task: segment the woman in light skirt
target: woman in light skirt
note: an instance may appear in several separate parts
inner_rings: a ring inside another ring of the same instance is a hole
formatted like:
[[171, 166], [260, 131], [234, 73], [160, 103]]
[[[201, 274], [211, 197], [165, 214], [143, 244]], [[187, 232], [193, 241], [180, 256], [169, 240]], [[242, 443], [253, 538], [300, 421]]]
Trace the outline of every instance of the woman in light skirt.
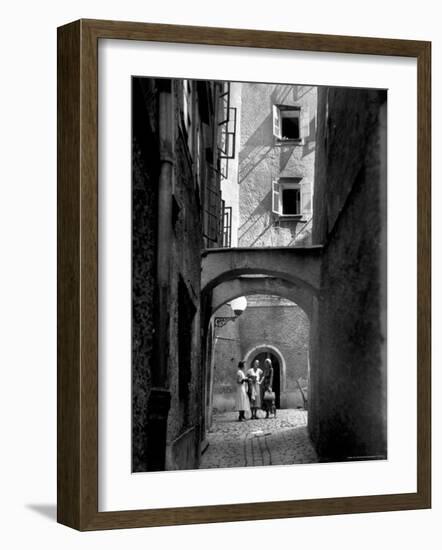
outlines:
[[246, 420], [245, 413], [250, 411], [250, 406], [249, 399], [247, 394], [248, 380], [244, 372], [245, 364], [242, 360], [238, 364], [238, 368], [236, 376], [236, 384], [235, 407], [239, 414], [238, 421]]
[[252, 416], [250, 417], [253, 419], [257, 419], [257, 412], [259, 408], [261, 408], [262, 399], [261, 398], [261, 383], [263, 379], [263, 372], [260, 367], [260, 363], [259, 360], [255, 360], [252, 367], [247, 371], [247, 377], [249, 381], [251, 393], [250, 398]]

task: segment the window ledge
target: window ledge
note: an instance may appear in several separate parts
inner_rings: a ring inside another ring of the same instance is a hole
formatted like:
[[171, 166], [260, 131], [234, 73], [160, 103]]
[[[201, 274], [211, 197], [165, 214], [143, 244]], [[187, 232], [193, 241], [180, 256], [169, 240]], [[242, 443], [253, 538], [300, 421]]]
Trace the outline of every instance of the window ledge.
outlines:
[[288, 214], [276, 214], [277, 219], [281, 221], [296, 221], [302, 223], [307, 223], [308, 220], [302, 215]]
[[303, 145], [304, 143], [304, 139], [302, 138], [292, 139], [286, 138], [288, 139], [280, 138], [275, 138], [275, 140], [276, 144], [281, 146], [284, 145]]

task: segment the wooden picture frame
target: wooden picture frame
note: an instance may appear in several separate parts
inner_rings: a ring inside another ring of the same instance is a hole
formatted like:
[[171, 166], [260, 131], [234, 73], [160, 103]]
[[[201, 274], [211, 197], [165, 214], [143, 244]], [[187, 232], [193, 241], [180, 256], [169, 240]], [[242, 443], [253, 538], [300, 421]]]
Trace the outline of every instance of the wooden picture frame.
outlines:
[[[58, 461], [58, 522], [82, 531], [91, 530], [294, 517], [429, 508], [431, 504], [431, 469], [430, 291], [430, 186], [431, 152], [431, 46], [430, 42], [386, 39], [168, 25], [112, 21], [80, 20], [58, 28]], [[106, 512], [98, 512], [98, 191], [98, 124], [98, 39], [116, 39], [290, 50], [411, 57], [417, 59], [418, 81], [418, 197], [418, 256], [417, 412], [417, 493], [411, 493], [222, 505]]]

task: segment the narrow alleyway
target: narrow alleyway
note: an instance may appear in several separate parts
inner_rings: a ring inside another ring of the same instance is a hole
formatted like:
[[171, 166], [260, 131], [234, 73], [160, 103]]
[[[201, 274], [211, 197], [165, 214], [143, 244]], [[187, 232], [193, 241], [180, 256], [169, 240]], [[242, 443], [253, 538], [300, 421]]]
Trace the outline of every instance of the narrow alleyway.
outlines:
[[274, 465], [286, 465], [300, 463], [314, 463], [318, 461], [316, 454], [307, 433], [307, 411], [294, 409], [277, 410], [277, 418], [264, 419], [262, 411], [259, 420], [237, 421], [237, 412], [231, 412], [214, 415], [212, 427], [208, 435], [209, 446], [202, 456], [200, 469]]

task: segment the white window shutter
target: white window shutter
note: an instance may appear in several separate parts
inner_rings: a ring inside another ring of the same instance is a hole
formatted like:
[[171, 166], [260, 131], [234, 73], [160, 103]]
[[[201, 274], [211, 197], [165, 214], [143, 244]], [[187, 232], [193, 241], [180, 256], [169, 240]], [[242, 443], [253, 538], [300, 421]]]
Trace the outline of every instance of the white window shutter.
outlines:
[[281, 211], [280, 202], [280, 193], [279, 184], [278, 180], [273, 180], [272, 183], [272, 213], [280, 215]]
[[183, 80], [182, 87], [183, 85], [183, 94], [182, 98], [183, 104], [183, 116], [184, 122], [187, 126], [188, 108], [187, 88], [187, 80]]
[[279, 108], [275, 105], [273, 105], [273, 132], [274, 136], [280, 139], [282, 138], [281, 129], [281, 119], [280, 112]]
[[296, 213], [299, 215], [302, 214], [302, 208], [301, 199], [302, 201], [301, 193], [301, 189], [298, 188], [297, 203]]
[[306, 186], [301, 188], [301, 205], [302, 213], [306, 215], [307, 215], [311, 214], [312, 208], [312, 196], [310, 188], [310, 186]]
[[300, 138], [304, 139], [308, 137], [310, 132], [310, 114], [308, 109], [301, 109], [301, 133]]
[[306, 216], [311, 210], [311, 184], [308, 180], [300, 183], [301, 205], [301, 213]]

